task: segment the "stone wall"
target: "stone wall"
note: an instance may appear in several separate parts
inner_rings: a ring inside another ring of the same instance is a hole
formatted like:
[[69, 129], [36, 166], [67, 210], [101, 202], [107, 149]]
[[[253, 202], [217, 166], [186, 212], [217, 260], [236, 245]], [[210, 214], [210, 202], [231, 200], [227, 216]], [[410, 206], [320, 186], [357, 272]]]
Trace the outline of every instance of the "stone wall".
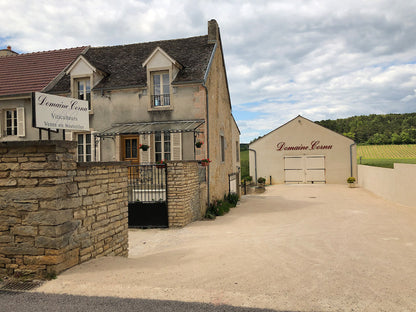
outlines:
[[169, 225], [169, 227], [182, 227], [196, 220], [200, 220], [205, 213], [207, 203], [206, 186], [206, 182], [199, 182], [198, 165], [197, 161], [170, 161], [167, 165], [167, 176], [168, 185], [167, 194]]
[[54, 141], [1, 142], [0, 147], [0, 274], [32, 274], [41, 275], [57, 273], [92, 258], [104, 255], [116, 255], [127, 256], [128, 251], [127, 180], [127, 168], [125, 163], [101, 163], [79, 164], [75, 160], [76, 142]]

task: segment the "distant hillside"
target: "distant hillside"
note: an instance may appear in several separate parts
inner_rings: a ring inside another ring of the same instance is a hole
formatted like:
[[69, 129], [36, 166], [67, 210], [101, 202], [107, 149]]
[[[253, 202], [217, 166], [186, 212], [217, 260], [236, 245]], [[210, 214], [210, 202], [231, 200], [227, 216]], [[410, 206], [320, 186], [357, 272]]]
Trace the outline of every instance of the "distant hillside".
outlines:
[[352, 139], [359, 144], [369, 144], [373, 145], [390, 144], [416, 144], [416, 113], [409, 113], [405, 114], [394, 114], [378, 115], [374, 114], [366, 116], [356, 116], [343, 119], [317, 121], [316, 123]]

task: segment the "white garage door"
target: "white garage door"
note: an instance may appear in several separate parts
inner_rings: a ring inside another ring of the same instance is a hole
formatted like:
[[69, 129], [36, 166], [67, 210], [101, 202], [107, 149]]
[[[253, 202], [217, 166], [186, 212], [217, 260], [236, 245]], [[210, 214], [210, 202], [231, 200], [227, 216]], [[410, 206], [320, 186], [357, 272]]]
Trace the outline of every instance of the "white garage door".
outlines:
[[325, 174], [325, 156], [321, 155], [307, 155], [303, 156], [284, 156], [285, 162], [285, 183], [326, 183]]

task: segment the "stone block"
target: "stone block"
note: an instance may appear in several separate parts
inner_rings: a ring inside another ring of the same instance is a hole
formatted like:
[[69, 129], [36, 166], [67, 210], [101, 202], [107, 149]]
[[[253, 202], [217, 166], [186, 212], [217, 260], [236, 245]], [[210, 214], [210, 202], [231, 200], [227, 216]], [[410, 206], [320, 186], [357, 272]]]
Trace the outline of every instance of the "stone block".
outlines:
[[93, 195], [101, 193], [101, 187], [98, 185], [94, 186], [93, 186], [88, 189], [88, 195]]
[[14, 226], [11, 231], [13, 235], [28, 236], [36, 236], [38, 233], [38, 228], [34, 226]]
[[9, 178], [5, 179], [0, 179], [0, 187], [9, 187], [16, 186], [17, 184], [17, 180], [12, 178]]
[[82, 219], [86, 217], [86, 211], [84, 210], [78, 210], [74, 212], [74, 218], [77, 219]]
[[8, 234], [1, 234], [0, 239], [0, 243], [9, 243], [13, 242], [13, 236]]
[[33, 246], [33, 245], [22, 244], [18, 246], [4, 246], [0, 247], [0, 254], [9, 255], [42, 255], [44, 252], [44, 248], [38, 248]]
[[0, 171], [15, 171], [19, 169], [19, 163], [0, 163]]
[[80, 219], [75, 221], [70, 221], [66, 222], [63, 224], [55, 226], [39, 226], [39, 235], [42, 236], [54, 237], [55, 238], [71, 232], [75, 231], [81, 223]]
[[24, 178], [20, 178], [16, 180], [19, 187], [22, 186], [35, 186], [39, 184], [39, 183], [38, 179], [30, 179]]
[[68, 183], [64, 185], [67, 189], [67, 194], [69, 195], [76, 194], [78, 192], [78, 188], [77, 183]]
[[39, 202], [36, 200], [22, 200], [18, 199], [13, 201], [13, 206], [16, 210], [21, 211], [37, 211], [39, 207]]
[[53, 237], [40, 236], [36, 237], [35, 242], [36, 247], [44, 248], [59, 249], [63, 248], [69, 245], [70, 241], [69, 242], [71, 233], [58, 237], [52, 238]]
[[24, 264], [27, 265], [51, 265], [58, 264], [64, 261], [64, 256], [65, 255], [62, 254], [58, 255], [53, 255], [33, 256], [24, 256]]
[[38, 171], [32, 171], [31, 173], [31, 177], [38, 178], [60, 177], [66, 176], [68, 175], [68, 171], [62, 170], [40, 170]]
[[0, 264], [9, 264], [13, 261], [9, 258], [1, 257], [0, 255]]
[[73, 218], [73, 214], [72, 210], [63, 210], [55, 211], [41, 210], [43, 211], [33, 212], [29, 213], [23, 221], [25, 225], [59, 225], [72, 220]]

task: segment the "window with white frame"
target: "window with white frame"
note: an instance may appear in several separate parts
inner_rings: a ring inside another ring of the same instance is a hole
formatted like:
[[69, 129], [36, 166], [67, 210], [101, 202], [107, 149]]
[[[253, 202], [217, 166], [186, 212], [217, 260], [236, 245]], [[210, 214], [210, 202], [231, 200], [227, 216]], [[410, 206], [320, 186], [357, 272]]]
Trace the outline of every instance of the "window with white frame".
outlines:
[[167, 160], [171, 160], [171, 137], [169, 132], [156, 132], [155, 135], [155, 161]]
[[17, 115], [17, 110], [15, 109], [11, 109], [13, 110], [6, 110], [5, 113], [5, 122], [6, 128], [5, 126], [6, 134], [7, 136], [12, 135], [16, 135], [18, 134]]
[[170, 91], [169, 72], [155, 72], [151, 74], [152, 84], [152, 93], [151, 97], [152, 103], [152, 107], [157, 107], [170, 106]]
[[12, 136], [25, 137], [25, 120], [24, 107], [18, 107], [16, 108], [8, 108], [0, 111], [0, 137], [5, 136]]
[[86, 79], [75, 79], [76, 85], [77, 98], [79, 99], [88, 101], [88, 109], [91, 110], [91, 90], [90, 79], [88, 78], [84, 78]]
[[77, 134], [78, 148], [77, 152], [78, 156], [78, 162], [91, 162], [93, 157], [92, 152], [92, 135], [89, 133], [86, 133], [82, 134]]

